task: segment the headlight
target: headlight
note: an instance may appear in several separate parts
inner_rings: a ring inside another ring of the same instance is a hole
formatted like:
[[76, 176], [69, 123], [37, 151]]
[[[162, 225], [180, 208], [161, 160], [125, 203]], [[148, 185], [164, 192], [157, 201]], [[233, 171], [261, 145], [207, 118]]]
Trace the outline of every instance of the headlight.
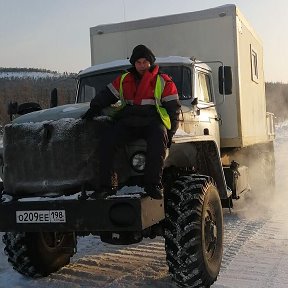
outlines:
[[141, 153], [136, 153], [132, 156], [131, 161], [131, 165], [133, 169], [137, 172], [143, 172], [145, 167], [145, 163], [146, 157], [144, 153], [140, 152]]

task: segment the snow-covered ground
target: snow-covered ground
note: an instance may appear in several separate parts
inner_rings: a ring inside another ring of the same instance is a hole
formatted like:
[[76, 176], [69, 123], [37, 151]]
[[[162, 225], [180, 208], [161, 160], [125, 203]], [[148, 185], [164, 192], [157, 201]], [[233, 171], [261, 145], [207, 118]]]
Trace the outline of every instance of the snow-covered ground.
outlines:
[[[287, 190], [288, 166], [287, 162], [288, 156], [288, 121], [277, 126], [275, 147], [276, 157], [276, 192], [273, 197], [266, 191], [262, 191], [261, 195], [239, 200], [230, 214], [228, 210], [224, 212], [225, 229], [224, 252], [222, 267], [217, 282], [211, 287], [216, 288], [275, 288], [288, 287], [288, 212], [287, 205], [288, 195]], [[145, 240], [141, 243], [129, 246], [114, 246], [100, 242], [97, 237], [90, 236], [78, 239], [78, 252], [72, 259], [71, 264], [63, 268], [58, 272], [41, 279], [28, 279], [15, 272], [7, 262], [2, 243], [0, 245], [1, 252], [0, 259], [0, 288], [47, 287], [61, 288], [104, 287], [116, 288], [145, 287], [163, 288], [176, 287], [172, 282], [169, 276], [165, 260], [164, 242], [162, 238], [157, 238], [153, 240]]]

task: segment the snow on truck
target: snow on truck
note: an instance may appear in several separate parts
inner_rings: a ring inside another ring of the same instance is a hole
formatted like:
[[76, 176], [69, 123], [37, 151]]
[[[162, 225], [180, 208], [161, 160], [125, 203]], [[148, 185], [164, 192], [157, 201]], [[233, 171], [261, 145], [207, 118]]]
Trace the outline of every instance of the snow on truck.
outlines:
[[[3, 239], [8, 260], [18, 272], [30, 277], [45, 276], [56, 271], [69, 262], [77, 248], [77, 236], [98, 235], [102, 241], [115, 244], [127, 244], [138, 243], [145, 237], [164, 236], [167, 262], [173, 280], [181, 287], [209, 287], [217, 278], [220, 269], [223, 249], [223, 224], [222, 207], [230, 208], [242, 192], [266, 188], [273, 190], [274, 168], [273, 140], [274, 136], [273, 115], [266, 112], [262, 45], [256, 34], [235, 5], [226, 5], [206, 10], [94, 27], [90, 29], [92, 66], [79, 73], [76, 103], [33, 112], [17, 117], [9, 124], [5, 126], [3, 152], [3, 188], [0, 207], [0, 230], [5, 232]], [[172, 77], [177, 86], [181, 103], [180, 125], [166, 158], [163, 176], [164, 200], [155, 200], [144, 194], [142, 178], [145, 161], [146, 143], [140, 139], [127, 145], [115, 156], [115, 167], [118, 189], [115, 195], [104, 198], [91, 199], [90, 195], [99, 185], [97, 150], [99, 138], [104, 131], [113, 125], [113, 119], [108, 115], [114, 108], [103, 110], [103, 115], [91, 121], [83, 121], [80, 116], [88, 109], [90, 100], [107, 84], [131, 65], [127, 59], [134, 46], [140, 44], [148, 45], [158, 56], [156, 62], [164, 72]], [[256, 175], [250, 174], [250, 167], [257, 167]]]

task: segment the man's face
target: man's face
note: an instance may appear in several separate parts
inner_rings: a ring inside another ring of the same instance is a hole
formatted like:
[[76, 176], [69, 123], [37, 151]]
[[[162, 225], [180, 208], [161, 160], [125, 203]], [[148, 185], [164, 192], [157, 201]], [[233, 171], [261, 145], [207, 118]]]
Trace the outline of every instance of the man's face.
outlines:
[[139, 58], [135, 63], [135, 67], [137, 71], [141, 76], [145, 74], [144, 73], [148, 70], [151, 65], [149, 61], [145, 58]]

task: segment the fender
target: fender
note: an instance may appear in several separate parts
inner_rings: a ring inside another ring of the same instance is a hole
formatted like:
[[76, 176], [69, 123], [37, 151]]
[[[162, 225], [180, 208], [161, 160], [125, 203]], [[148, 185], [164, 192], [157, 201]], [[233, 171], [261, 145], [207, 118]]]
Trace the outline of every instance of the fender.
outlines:
[[[189, 142], [184, 142], [184, 139], [175, 139], [176, 145], [172, 145], [169, 151], [169, 154], [165, 161], [165, 168], [171, 167], [173, 166], [183, 168], [191, 168], [200, 174], [207, 175], [212, 177], [216, 183], [219, 193], [220, 199], [226, 199], [230, 197], [231, 191], [227, 187], [218, 147], [216, 143], [213, 139], [208, 136], [204, 136], [202, 137], [193, 137], [193, 141]], [[183, 141], [183, 144], [178, 142]]]

